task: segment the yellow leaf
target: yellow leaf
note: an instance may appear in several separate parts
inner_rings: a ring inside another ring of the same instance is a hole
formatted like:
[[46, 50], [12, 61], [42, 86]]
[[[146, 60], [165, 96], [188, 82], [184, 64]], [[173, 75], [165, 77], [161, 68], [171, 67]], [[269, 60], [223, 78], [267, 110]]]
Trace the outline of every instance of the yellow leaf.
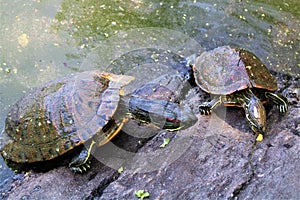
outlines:
[[257, 142], [261, 142], [263, 139], [263, 135], [261, 134], [259, 134], [256, 139]]

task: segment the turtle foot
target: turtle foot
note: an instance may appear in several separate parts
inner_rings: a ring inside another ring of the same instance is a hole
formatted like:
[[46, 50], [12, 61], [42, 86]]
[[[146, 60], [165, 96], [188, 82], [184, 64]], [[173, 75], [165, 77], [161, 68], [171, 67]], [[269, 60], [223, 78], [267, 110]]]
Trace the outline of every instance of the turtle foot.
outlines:
[[75, 173], [83, 173], [87, 171], [90, 167], [92, 158], [93, 158], [91, 155], [94, 149], [93, 146], [94, 148], [95, 141], [92, 141], [88, 148], [89, 149], [83, 148], [81, 151], [79, 155], [73, 158], [69, 165], [70, 170], [74, 172]]
[[91, 162], [90, 160], [85, 163], [81, 165], [73, 166], [75, 167], [69, 166], [69, 168], [70, 170], [75, 173], [84, 173], [88, 171], [91, 167]]
[[207, 102], [203, 102], [203, 103], [199, 105], [199, 110], [202, 115], [210, 115], [212, 112], [212, 110], [219, 106], [222, 102], [222, 98], [224, 97], [221, 96], [218, 96], [214, 97], [211, 101]]
[[281, 94], [277, 94], [270, 92], [265, 92], [265, 96], [269, 99], [275, 104], [276, 104], [277, 107], [280, 113], [280, 114], [284, 115], [288, 110], [288, 101], [286, 97]]
[[212, 111], [211, 107], [209, 107], [206, 105], [200, 105], [199, 107], [199, 111], [201, 115], [209, 115], [213, 112]]
[[286, 104], [283, 105], [282, 103], [281, 105], [277, 105], [277, 109], [278, 109], [280, 114], [284, 115], [286, 112], [287, 114], [288, 108]]

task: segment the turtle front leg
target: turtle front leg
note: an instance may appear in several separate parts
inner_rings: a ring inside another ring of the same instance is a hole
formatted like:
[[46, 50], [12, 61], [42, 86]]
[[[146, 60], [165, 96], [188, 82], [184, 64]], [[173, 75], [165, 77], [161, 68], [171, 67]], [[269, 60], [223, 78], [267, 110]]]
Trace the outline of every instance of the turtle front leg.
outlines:
[[271, 92], [265, 92], [265, 96], [270, 100], [278, 107], [279, 111], [281, 114], [285, 114], [288, 110], [288, 101], [286, 97], [282, 95], [273, 93]]
[[214, 109], [222, 103], [222, 98], [221, 96], [218, 96], [214, 97], [211, 101], [207, 102], [205, 102], [199, 105], [199, 110], [202, 115], [207, 115], [211, 114], [212, 110]]
[[69, 164], [69, 169], [75, 173], [82, 173], [87, 171], [90, 167], [92, 157], [91, 155], [95, 148], [94, 145], [97, 143], [94, 141], [92, 141], [90, 145], [86, 148], [84, 147], [78, 156], [74, 157], [74, 158]]

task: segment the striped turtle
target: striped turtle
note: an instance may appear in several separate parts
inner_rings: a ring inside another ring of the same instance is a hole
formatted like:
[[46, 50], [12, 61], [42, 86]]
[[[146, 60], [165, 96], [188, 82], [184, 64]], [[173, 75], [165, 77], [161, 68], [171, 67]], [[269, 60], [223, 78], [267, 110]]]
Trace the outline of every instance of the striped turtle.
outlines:
[[130, 95], [129, 106], [129, 110], [132, 116], [136, 119], [147, 123], [151, 123], [157, 126], [170, 131], [174, 131], [192, 126], [197, 121], [197, 117], [194, 114], [190, 107], [186, 106], [181, 106], [180, 103], [185, 94], [189, 88], [188, 77], [177, 74], [171, 75], [166, 74], [159, 77], [145, 84], [138, 88]]
[[32, 163], [42, 161], [51, 160], [58, 157], [75, 148], [84, 144], [84, 147], [80, 153], [71, 160], [68, 167], [75, 172], [82, 172], [87, 170], [90, 166], [91, 155], [96, 145], [100, 146], [106, 143], [119, 133], [127, 118], [115, 120], [114, 115], [117, 109], [120, 97], [121, 88], [133, 80], [133, 77], [129, 76], [106, 73], [95, 70], [75, 74], [57, 79], [31, 91], [14, 105], [8, 114], [5, 123], [4, 134], [9, 138], [1, 150], [2, 155], [6, 161], [22, 164]]
[[[16, 169], [20, 168], [17, 164], [24, 165], [44, 161], [52, 160], [61, 156], [80, 146], [84, 146], [78, 155], [74, 155], [69, 165], [70, 169], [75, 172], [83, 172], [90, 168], [90, 164], [91, 156], [96, 146], [101, 146], [109, 141], [120, 132], [124, 124], [128, 121], [128, 117], [144, 122], [157, 124], [157, 120], [165, 121], [166, 125], [161, 128], [173, 131], [186, 127], [195, 122], [196, 118], [190, 110], [185, 108], [181, 108], [175, 100], [179, 95], [173, 93], [174, 89], [182, 87], [182, 79], [176, 76], [173, 77], [165, 76], [160, 80], [155, 80], [142, 86], [121, 100], [120, 95], [124, 86], [133, 80], [133, 77], [129, 76], [106, 73], [95, 70], [75, 74], [57, 79], [42, 86], [34, 89], [16, 103], [8, 114], [6, 120], [4, 134], [8, 139], [0, 152], [9, 165]], [[125, 107], [124, 115], [116, 116], [117, 109], [123, 112]], [[173, 87], [172, 91], [167, 87], [166, 82]], [[150, 115], [154, 117], [154, 121], [148, 120]], [[124, 101], [129, 97], [129, 102]]]
[[207, 52], [202, 53], [194, 62], [192, 65], [196, 84], [203, 90], [213, 95], [214, 97], [210, 102], [206, 102], [200, 105], [199, 109], [202, 114], [210, 114], [213, 109], [222, 104], [226, 106], [240, 106], [244, 108], [246, 117], [253, 131], [258, 134], [257, 141], [262, 141], [266, 128], [266, 113], [262, 102], [270, 101], [278, 106], [280, 113], [285, 113], [288, 109], [288, 103], [286, 97], [278, 93], [274, 92], [278, 90], [277, 82], [263, 63], [252, 53], [243, 49], [236, 48], [232, 48], [228, 46], [222, 46]]

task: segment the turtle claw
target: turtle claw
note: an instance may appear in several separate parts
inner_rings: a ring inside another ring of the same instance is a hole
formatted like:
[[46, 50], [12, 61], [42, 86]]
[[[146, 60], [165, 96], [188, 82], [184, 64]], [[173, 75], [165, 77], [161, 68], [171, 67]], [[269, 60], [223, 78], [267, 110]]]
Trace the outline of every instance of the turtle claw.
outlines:
[[212, 109], [209, 107], [205, 105], [200, 105], [199, 107], [199, 111], [201, 115], [210, 115], [212, 113]]
[[202, 115], [209, 115], [211, 114], [213, 109], [214, 109], [222, 103], [222, 96], [218, 96], [218, 97], [213, 98], [211, 101], [202, 103], [203, 104], [199, 105], [199, 110]]
[[70, 166], [70, 170], [74, 173], [79, 173], [81, 174], [87, 172], [89, 168], [90, 170], [91, 166], [91, 161], [87, 161], [89, 162], [85, 163], [82, 165], [71, 167]]
[[74, 157], [72, 161], [69, 164], [69, 169], [75, 173], [83, 173], [90, 169], [92, 157], [91, 154], [94, 150], [95, 141], [93, 139], [88, 149], [84, 148], [82, 150], [78, 156]]
[[288, 109], [286, 105], [277, 105], [278, 111], [279, 109], [280, 114], [284, 115], [287, 111]]
[[288, 101], [286, 97], [280, 94], [276, 94], [271, 92], [265, 92], [265, 96], [269, 99], [275, 104], [276, 104], [276, 105], [278, 109], [281, 114], [285, 114], [288, 110]]

